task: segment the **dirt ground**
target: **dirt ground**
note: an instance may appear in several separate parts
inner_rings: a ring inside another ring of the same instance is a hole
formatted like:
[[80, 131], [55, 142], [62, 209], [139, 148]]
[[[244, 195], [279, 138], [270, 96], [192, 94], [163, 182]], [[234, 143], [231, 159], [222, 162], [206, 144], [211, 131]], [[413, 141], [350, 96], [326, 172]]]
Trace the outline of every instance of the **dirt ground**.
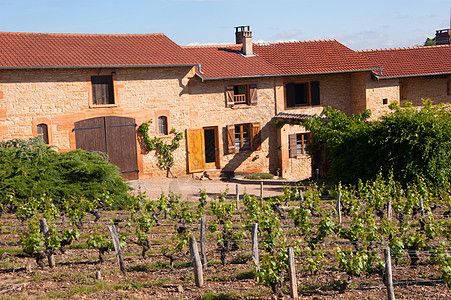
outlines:
[[[260, 196], [260, 182], [249, 180], [242, 180], [236, 179], [226, 180], [219, 178], [208, 179], [204, 180], [196, 179], [190, 176], [184, 176], [176, 178], [160, 178], [144, 179], [129, 181], [129, 183], [136, 191], [140, 190], [146, 192], [152, 199], [156, 199], [162, 192], [166, 192], [172, 191], [173, 193], [182, 195], [182, 200], [193, 201], [198, 201], [199, 190], [205, 190], [210, 197], [218, 196], [222, 192], [229, 188], [229, 197], [232, 198], [236, 195], [236, 185], [238, 184], [240, 196], [245, 192], [248, 194]], [[263, 197], [269, 197], [281, 195], [284, 184], [293, 184], [296, 182], [281, 180], [265, 180], [263, 183]]]
[[[0, 236], [0, 299], [206, 299], [275, 299], [268, 288], [255, 280], [253, 274], [254, 267], [250, 255], [250, 239], [243, 239], [240, 250], [229, 254], [228, 264], [222, 267], [214, 236], [207, 236], [207, 257], [210, 263], [203, 270], [205, 285], [201, 288], [196, 288], [188, 251], [177, 259], [175, 268], [171, 271], [168, 267], [168, 259], [161, 255], [161, 251], [169, 241], [169, 236], [173, 226], [156, 226], [149, 235], [151, 247], [145, 258], [140, 257], [141, 249], [137, 244], [128, 243], [123, 250], [127, 272], [125, 276], [119, 272], [114, 253], [110, 252], [103, 264], [99, 264], [97, 250], [86, 248], [86, 241], [89, 235], [100, 228], [108, 235], [107, 223], [111, 225], [111, 219], [126, 212], [108, 212], [100, 223], [96, 223], [89, 219], [80, 239], [73, 243], [64, 254], [58, 253], [56, 257], [56, 268], [50, 269], [47, 265], [41, 270], [33, 259], [24, 255], [18, 242], [23, 226], [13, 215], [2, 216], [2, 232]], [[329, 262], [317, 275], [303, 270], [303, 258], [298, 256], [296, 264], [299, 295], [299, 299], [386, 299], [386, 289], [379, 275], [364, 276], [353, 279], [350, 287], [343, 293], [339, 293], [339, 282], [347, 278], [346, 274], [336, 268], [332, 257], [328, 258]], [[229, 188], [229, 199], [235, 199], [236, 184], [238, 184], [240, 195], [244, 192], [260, 196], [260, 183], [251, 181], [196, 180], [190, 177], [182, 177], [173, 179], [148, 179], [129, 182], [137, 190], [145, 191], [151, 199], [156, 199], [162, 191], [166, 192], [171, 191], [182, 196], [182, 200], [197, 201], [200, 189], [205, 189], [209, 197], [213, 197]], [[428, 259], [425, 255], [417, 268], [410, 268], [406, 260], [393, 269], [396, 299], [451, 299], [451, 291], [442, 281], [436, 265], [429, 264]], [[264, 184], [263, 197], [279, 195], [283, 188], [283, 182], [269, 181]], [[127, 231], [126, 225], [121, 224], [118, 231]], [[95, 278], [96, 271], [100, 271], [101, 278]], [[284, 291], [289, 292], [286, 285]], [[235, 217], [240, 218], [239, 212]]]

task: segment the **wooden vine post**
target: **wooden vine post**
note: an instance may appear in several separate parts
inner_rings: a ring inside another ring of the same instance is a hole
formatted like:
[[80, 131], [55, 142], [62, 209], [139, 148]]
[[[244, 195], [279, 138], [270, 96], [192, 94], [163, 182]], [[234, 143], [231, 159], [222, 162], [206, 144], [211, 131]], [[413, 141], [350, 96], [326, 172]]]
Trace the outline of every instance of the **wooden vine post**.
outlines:
[[300, 201], [300, 207], [302, 208], [304, 201], [303, 191], [300, 187], [299, 191]]
[[203, 287], [204, 282], [203, 281], [203, 275], [202, 266], [199, 255], [198, 250], [198, 249], [196, 240], [192, 235], [189, 240], [190, 252], [191, 253], [193, 269], [195, 281], [196, 286], [200, 288]]
[[251, 226], [251, 230], [252, 248], [252, 257], [256, 266], [257, 266], [258, 269], [259, 262], [258, 243], [258, 223], [253, 223]]
[[201, 252], [203, 267], [206, 267], [207, 265], [206, 247], [206, 218], [204, 215], [201, 219], [200, 232], [200, 244]]
[[392, 206], [391, 199], [388, 199], [387, 204], [387, 220], [390, 221], [392, 220]]
[[[40, 226], [40, 230], [46, 240], [47, 239], [51, 236], [50, 235], [48, 230], [48, 226], [45, 218], [41, 218], [40, 220], [39, 218]], [[50, 268], [54, 268], [55, 266], [55, 261], [53, 253], [53, 249], [47, 249], [47, 253], [46, 253], [48, 261], [49, 266]]]
[[126, 274], [125, 268], [125, 264], [123, 258], [121, 250], [118, 236], [116, 228], [117, 227], [113, 225], [108, 227], [110, 231], [112, 238], [113, 244], [118, 262], [121, 273], [125, 276]]
[[390, 300], [395, 300], [394, 290], [393, 286], [392, 273], [391, 259], [390, 252], [390, 248], [386, 247], [384, 250], [385, 267], [384, 278], [384, 282], [387, 288], [387, 299]]
[[298, 298], [297, 283], [295, 264], [294, 251], [292, 247], [290, 247], [292, 246], [288, 247], [288, 262], [289, 274], [290, 288], [290, 292], [291, 298], [296, 299]]
[[239, 191], [239, 186], [240, 185], [236, 184], [236, 209], [239, 209], [239, 198], [240, 200]]
[[338, 191], [337, 194], [337, 199], [336, 208], [338, 217], [338, 221], [340, 225], [342, 223], [341, 208], [341, 191]]

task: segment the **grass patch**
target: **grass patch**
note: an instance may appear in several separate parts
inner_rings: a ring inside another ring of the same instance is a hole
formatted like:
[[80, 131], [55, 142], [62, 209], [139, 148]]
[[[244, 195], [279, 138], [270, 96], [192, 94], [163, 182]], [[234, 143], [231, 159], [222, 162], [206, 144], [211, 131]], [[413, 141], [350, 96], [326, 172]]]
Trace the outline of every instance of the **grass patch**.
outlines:
[[244, 271], [239, 273], [236, 277], [238, 280], [255, 279], [255, 272], [252, 270], [248, 270], [250, 271]]
[[236, 256], [229, 262], [232, 264], [245, 264], [252, 259], [252, 254], [242, 253], [237, 256]]
[[202, 300], [229, 300], [236, 299], [236, 295], [230, 292], [226, 293], [221, 293], [217, 294], [213, 293], [215, 292], [209, 291], [202, 296]]

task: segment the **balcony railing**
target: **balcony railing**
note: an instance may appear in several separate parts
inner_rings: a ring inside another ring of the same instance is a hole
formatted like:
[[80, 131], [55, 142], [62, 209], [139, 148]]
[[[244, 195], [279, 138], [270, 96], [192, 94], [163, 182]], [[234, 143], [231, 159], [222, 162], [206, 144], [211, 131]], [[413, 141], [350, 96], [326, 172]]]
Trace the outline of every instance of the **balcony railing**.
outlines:
[[236, 104], [247, 103], [246, 96], [245, 94], [240, 94], [238, 95], [234, 95], [234, 103]]

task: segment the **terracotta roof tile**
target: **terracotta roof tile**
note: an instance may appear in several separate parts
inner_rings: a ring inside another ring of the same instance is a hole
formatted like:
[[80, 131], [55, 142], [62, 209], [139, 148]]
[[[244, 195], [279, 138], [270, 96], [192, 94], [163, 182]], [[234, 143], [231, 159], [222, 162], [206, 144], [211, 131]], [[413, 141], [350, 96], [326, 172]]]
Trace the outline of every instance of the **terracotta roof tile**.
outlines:
[[186, 54], [181, 47], [162, 34], [119, 35], [113, 34], [66, 34], [22, 33], [0, 32], [0, 68], [35, 67], [95, 66], [125, 66], [150, 65], [195, 64]]
[[195, 56], [202, 65], [202, 70], [201, 78], [208, 79], [253, 76], [290, 75], [299, 74], [335, 73], [364, 70], [373, 70], [377, 68], [376, 64], [371, 63], [367, 58], [348, 48], [334, 40], [329, 40], [325, 41], [316, 41], [281, 43], [257, 44], [253, 44], [253, 51], [258, 56], [250, 57], [245, 57], [240, 53], [241, 45], [194, 46], [188, 47], [184, 47], [191, 55]]
[[376, 71], [375, 74], [383, 78], [416, 76], [421, 75], [448, 74], [451, 73], [451, 45], [440, 45], [438, 46], [412, 47], [408, 48], [383, 49], [359, 51], [359, 53], [365, 56], [382, 67], [382, 73]]

